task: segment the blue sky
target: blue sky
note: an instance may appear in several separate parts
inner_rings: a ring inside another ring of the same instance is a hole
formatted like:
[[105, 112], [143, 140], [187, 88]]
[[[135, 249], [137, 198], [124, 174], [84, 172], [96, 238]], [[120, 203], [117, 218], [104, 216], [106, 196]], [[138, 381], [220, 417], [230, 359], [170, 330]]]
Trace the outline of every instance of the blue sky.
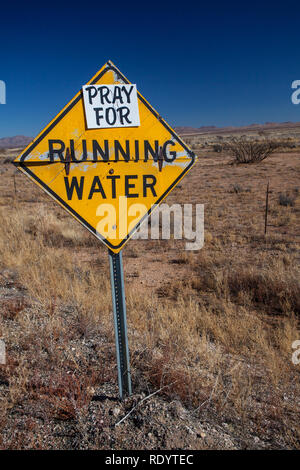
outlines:
[[230, 2], [208, 2], [204, 5], [199, 2], [153, 2], [90, 2], [80, 4], [73, 2], [51, 2], [48, 7], [27, 2], [23, 5], [1, 6], [1, 22], [0, 79], [7, 83], [7, 104], [0, 106], [0, 137], [20, 134], [34, 136], [44, 127], [107, 60], [112, 60], [130, 81], [137, 84], [139, 90], [172, 126], [241, 125], [267, 122], [300, 121], [300, 107], [291, 103], [291, 82], [300, 78], [300, 8], [296, 2], [250, 2], [247, 6]]

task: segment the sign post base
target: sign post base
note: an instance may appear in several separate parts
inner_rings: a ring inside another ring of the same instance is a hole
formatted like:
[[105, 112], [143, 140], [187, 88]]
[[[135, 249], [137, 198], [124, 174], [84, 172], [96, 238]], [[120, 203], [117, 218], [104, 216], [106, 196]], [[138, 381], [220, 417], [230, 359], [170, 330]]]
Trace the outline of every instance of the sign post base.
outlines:
[[116, 350], [118, 373], [118, 379], [120, 398], [123, 399], [125, 395], [129, 396], [132, 392], [131, 387], [131, 379], [129, 359], [129, 353], [127, 332], [126, 309], [123, 271], [122, 252], [116, 253], [109, 250], [110, 275], [111, 281], [112, 298], [114, 321]]

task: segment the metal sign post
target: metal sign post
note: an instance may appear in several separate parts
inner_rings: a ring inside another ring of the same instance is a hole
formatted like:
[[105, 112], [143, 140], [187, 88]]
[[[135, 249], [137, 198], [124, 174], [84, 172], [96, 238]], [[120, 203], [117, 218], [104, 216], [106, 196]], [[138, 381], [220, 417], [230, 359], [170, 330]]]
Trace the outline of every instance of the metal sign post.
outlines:
[[124, 395], [131, 395], [131, 380], [129, 358], [129, 353], [127, 332], [126, 309], [123, 271], [122, 252], [116, 253], [109, 250], [110, 274], [111, 282], [112, 298], [114, 321], [116, 350], [118, 373], [118, 379], [120, 398], [123, 399]]
[[269, 182], [268, 180], [266, 194], [265, 212], [265, 232], [264, 230], [265, 235], [267, 234], [267, 230], [268, 214], [268, 208], [269, 192]]

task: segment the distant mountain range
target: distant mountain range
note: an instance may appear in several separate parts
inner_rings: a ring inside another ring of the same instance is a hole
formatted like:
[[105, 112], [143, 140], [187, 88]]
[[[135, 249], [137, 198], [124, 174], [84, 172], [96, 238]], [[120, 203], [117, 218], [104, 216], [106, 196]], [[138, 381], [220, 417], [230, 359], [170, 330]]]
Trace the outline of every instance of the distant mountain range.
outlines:
[[[264, 124], [252, 124], [247, 126], [235, 127], [231, 126], [227, 127], [203, 126], [198, 128], [187, 126], [180, 126], [173, 128], [177, 133], [181, 135], [197, 134], [201, 134], [212, 133], [210, 134], [223, 133], [239, 132], [241, 131], [245, 132], [258, 130], [259, 131], [273, 129], [291, 128], [300, 127], [300, 122], [287, 122], [279, 123], [271, 122], [267, 122]], [[19, 148], [23, 148], [29, 144], [33, 139], [33, 137], [19, 135], [17, 136], [0, 138], [0, 149]]]
[[197, 128], [186, 126], [178, 126], [180, 127], [175, 127], [174, 129], [178, 134], [185, 133], [203, 133], [212, 131], [216, 131], [218, 128], [215, 126], [204, 126]]
[[4, 149], [5, 148], [18, 148], [27, 146], [33, 139], [33, 137], [22, 136], [18, 136], [10, 137], [6, 137], [0, 138], [0, 148]]
[[204, 126], [197, 128], [187, 126], [175, 127], [174, 130], [179, 134], [184, 135], [193, 134], [197, 134], [214, 133], [212, 134], [221, 133], [225, 133], [238, 132], [243, 131], [243, 132], [259, 130], [260, 131], [266, 130], [275, 129], [291, 128], [300, 127], [300, 122], [291, 122], [287, 122], [279, 123], [271, 122], [267, 122], [263, 124], [253, 124], [245, 126], [236, 127], [232, 126], [224, 127], [208, 126]]

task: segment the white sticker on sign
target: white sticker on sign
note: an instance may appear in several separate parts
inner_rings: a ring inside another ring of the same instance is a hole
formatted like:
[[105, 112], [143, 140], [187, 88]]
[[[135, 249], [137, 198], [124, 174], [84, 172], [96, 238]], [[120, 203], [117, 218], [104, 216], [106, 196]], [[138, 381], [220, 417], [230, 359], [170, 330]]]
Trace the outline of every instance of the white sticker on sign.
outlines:
[[134, 127], [140, 125], [138, 102], [136, 84], [116, 84], [114, 85], [86, 85], [82, 87], [83, 93], [85, 112], [88, 129], [120, 127]]

